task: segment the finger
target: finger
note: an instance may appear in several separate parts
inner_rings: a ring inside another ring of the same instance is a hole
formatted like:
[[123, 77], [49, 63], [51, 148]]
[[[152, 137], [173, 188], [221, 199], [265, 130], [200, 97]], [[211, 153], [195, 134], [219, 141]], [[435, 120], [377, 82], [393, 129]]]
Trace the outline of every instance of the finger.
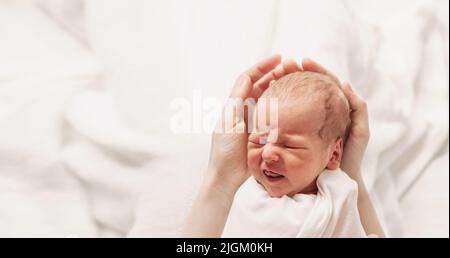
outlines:
[[250, 94], [254, 83], [277, 66], [281, 61], [281, 55], [274, 55], [265, 59], [264, 59], [258, 63], [248, 70], [237, 79], [233, 88], [230, 94], [230, 98], [239, 98], [246, 99]]
[[283, 66], [285, 74], [283, 75], [285, 75], [296, 72], [301, 71], [301, 67], [299, 65], [296, 61], [292, 59], [289, 59], [283, 62]]
[[325, 68], [316, 62], [308, 58], [306, 58], [302, 60], [302, 67], [304, 71], [307, 71], [319, 73], [329, 76], [339, 84], [337, 85], [341, 85], [341, 84], [339, 80], [335, 75], [330, 72]]
[[281, 57], [278, 53], [267, 58], [262, 60], [247, 71], [246, 73], [250, 78], [252, 83], [256, 82], [265, 75], [269, 72], [273, 70], [281, 61]]
[[255, 98], [259, 98], [262, 94], [271, 84], [274, 80], [278, 80], [279, 79], [285, 75], [296, 72], [301, 71], [301, 67], [294, 60], [290, 59], [285, 61], [281, 64], [276, 67], [272, 71], [268, 73], [255, 83], [253, 87], [252, 97]]
[[352, 110], [356, 110], [360, 109], [362, 99], [354, 92], [351, 86], [348, 82], [345, 82], [342, 87], [342, 91], [343, 91], [345, 96], [349, 102], [350, 106], [350, 107]]
[[344, 93], [349, 102], [351, 110], [351, 120], [352, 124], [350, 132], [354, 134], [358, 138], [360, 138], [368, 140], [370, 136], [369, 124], [368, 109], [367, 104], [362, 97], [361, 97], [354, 92], [351, 86], [348, 82], [345, 82], [342, 87]]
[[268, 73], [255, 83], [252, 90], [251, 97], [255, 99], [259, 98], [263, 93], [269, 86], [270, 82], [274, 81], [283, 76], [284, 72], [282, 65], [278, 65], [278, 66], [274, 68], [271, 72]]
[[267, 86], [271, 81], [276, 80], [290, 73], [301, 71], [301, 67], [294, 60], [290, 59], [285, 61], [280, 65], [279, 65], [269, 73], [268, 73], [258, 81], [255, 85], [259, 85], [258, 86], [263, 88], [267, 88]]
[[[368, 120], [368, 115], [367, 104], [363, 99], [363, 98], [356, 94], [353, 90], [350, 84], [351, 83], [345, 82], [342, 87], [345, 96], [349, 102], [352, 114], [355, 116], [356, 120], [361, 119]], [[356, 122], [358, 121], [353, 121]]]

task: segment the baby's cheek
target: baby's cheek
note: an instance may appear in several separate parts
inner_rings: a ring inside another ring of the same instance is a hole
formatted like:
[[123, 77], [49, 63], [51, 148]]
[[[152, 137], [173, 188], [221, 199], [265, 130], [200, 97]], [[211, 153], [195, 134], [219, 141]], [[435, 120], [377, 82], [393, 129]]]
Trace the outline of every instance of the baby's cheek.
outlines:
[[296, 175], [300, 173], [304, 173], [307, 168], [308, 162], [308, 158], [306, 158], [301, 155], [297, 155], [295, 156], [286, 156], [285, 158], [285, 162], [287, 171], [291, 173], [295, 173]]
[[261, 151], [258, 149], [252, 148], [248, 148], [248, 152], [247, 156], [248, 166], [251, 168], [259, 167], [259, 165], [261, 157]]

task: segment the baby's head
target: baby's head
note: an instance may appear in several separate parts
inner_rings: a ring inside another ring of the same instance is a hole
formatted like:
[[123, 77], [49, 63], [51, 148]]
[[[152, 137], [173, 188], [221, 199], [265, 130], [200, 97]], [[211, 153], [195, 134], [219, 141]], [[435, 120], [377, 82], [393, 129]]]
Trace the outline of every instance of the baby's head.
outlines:
[[[292, 196], [298, 193], [313, 193], [317, 192], [316, 179], [324, 169], [333, 170], [339, 168], [343, 150], [343, 146], [350, 124], [350, 111], [349, 104], [338, 83], [328, 76], [322, 74], [309, 72], [295, 72], [287, 75], [274, 82], [264, 93], [255, 110], [255, 114], [263, 107], [261, 103], [266, 99], [273, 98], [278, 98], [278, 128], [258, 128], [249, 136], [248, 151], [248, 164], [250, 172], [272, 197], [280, 197], [284, 195]], [[267, 104], [265, 108], [271, 108]], [[261, 141], [264, 138], [268, 140]]]

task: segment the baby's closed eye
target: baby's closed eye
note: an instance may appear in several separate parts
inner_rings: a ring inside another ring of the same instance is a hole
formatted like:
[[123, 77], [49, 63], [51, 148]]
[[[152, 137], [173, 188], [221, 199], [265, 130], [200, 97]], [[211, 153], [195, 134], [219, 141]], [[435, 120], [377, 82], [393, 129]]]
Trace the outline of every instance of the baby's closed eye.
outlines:
[[309, 149], [305, 146], [300, 145], [296, 144], [284, 144], [284, 147], [290, 149], [301, 149], [306, 150]]

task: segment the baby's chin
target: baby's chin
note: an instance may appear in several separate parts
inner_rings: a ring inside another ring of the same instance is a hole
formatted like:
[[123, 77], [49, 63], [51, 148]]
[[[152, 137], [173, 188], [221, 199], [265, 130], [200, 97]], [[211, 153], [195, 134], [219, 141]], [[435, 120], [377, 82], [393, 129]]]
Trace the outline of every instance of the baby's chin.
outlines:
[[255, 177], [256, 181], [262, 186], [271, 198], [280, 198], [286, 195], [288, 194], [284, 191], [280, 189], [266, 185], [258, 180], [259, 179]]
[[273, 191], [271, 191], [266, 189], [267, 192], [271, 198], [280, 198], [286, 195], [287, 194], [279, 192]]

